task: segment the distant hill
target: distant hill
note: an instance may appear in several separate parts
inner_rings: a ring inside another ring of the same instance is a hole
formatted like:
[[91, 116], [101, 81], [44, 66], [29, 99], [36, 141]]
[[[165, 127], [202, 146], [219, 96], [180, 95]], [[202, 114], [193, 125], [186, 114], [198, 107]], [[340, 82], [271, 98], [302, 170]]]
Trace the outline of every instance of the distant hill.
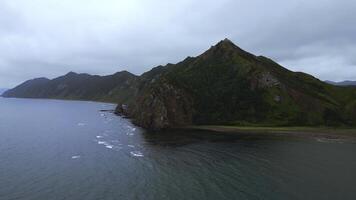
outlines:
[[346, 81], [338, 82], [328, 81], [324, 81], [326, 82], [333, 85], [340, 86], [356, 86], [356, 81]]
[[3, 93], [4, 92], [8, 89], [2, 88], [0, 88], [0, 97]]
[[337, 87], [326, 83], [304, 73], [290, 71], [268, 58], [261, 56], [256, 56], [241, 49], [226, 38], [197, 57], [188, 57], [180, 63], [163, 66], [159, 66], [139, 76], [125, 72], [103, 77], [71, 73], [53, 80], [41, 78], [28, 81], [11, 90], [7, 91], [3, 96], [10, 97], [43, 98], [76, 99], [117, 102], [117, 113], [126, 115], [132, 118], [137, 125], [151, 129], [158, 129], [200, 124], [224, 125], [305, 126], [316, 126], [325, 125], [329, 126], [350, 125], [356, 125], [356, 89], [351, 87]]
[[122, 71], [108, 76], [101, 76], [85, 74], [79, 74], [72, 72], [52, 80], [45, 78], [38, 78], [27, 81], [12, 89], [7, 91], [2, 95], [5, 97], [34, 98], [72, 99], [75, 100], [89, 100], [111, 102], [124, 101], [133, 95], [129, 93], [134, 91], [132, 89], [132, 84], [135, 80], [136, 76], [126, 71]]

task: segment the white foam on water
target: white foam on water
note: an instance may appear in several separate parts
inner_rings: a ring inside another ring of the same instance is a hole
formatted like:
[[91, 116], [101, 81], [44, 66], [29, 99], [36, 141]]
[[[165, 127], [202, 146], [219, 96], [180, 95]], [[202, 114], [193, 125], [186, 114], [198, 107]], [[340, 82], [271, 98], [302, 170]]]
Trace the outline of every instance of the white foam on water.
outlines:
[[103, 117], [105, 117], [105, 114], [101, 113], [100, 115]]
[[133, 133], [128, 133], [125, 135], [132, 136], [135, 134]]
[[76, 125], [81, 126], [85, 126], [87, 124], [83, 123], [79, 123]]
[[102, 138], [104, 137], [99, 135], [97, 136], [95, 137], [97, 138]]
[[108, 145], [108, 143], [104, 141], [98, 141], [97, 143], [101, 145], [101, 144], [106, 145]]
[[136, 128], [132, 128], [132, 131], [136, 131]]
[[143, 153], [142, 153], [139, 151], [131, 151], [130, 154], [135, 157], [143, 157], [144, 156]]
[[321, 138], [316, 138], [317, 141], [323, 143], [338, 143], [343, 144], [345, 141], [342, 139], [335, 139]]
[[128, 147], [132, 148], [136, 147], [133, 145], [127, 145]]
[[114, 145], [109, 143], [110, 142], [102, 141], [98, 141], [96, 142], [100, 145], [104, 145], [106, 147], [104, 148], [113, 149], [120, 149], [123, 147], [118, 147]]
[[81, 157], [80, 155], [75, 155], [70, 158], [74, 159], [77, 159]]

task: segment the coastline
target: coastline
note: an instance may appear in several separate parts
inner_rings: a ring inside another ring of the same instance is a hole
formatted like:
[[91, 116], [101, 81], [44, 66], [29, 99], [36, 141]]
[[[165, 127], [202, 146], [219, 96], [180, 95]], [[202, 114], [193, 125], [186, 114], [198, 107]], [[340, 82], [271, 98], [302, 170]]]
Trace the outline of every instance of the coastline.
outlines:
[[117, 103], [113, 101], [98, 100], [94, 100], [86, 99], [88, 100], [83, 99], [79, 99], [73, 98], [74, 99], [68, 98], [42, 98], [24, 97], [5, 97], [0, 95], [0, 98], [9, 99], [22, 99], [39, 100], [43, 100], [66, 101], [84, 102], [101, 103], [116, 105], [117, 107]]
[[[193, 125], [189, 126], [181, 127], [169, 128], [165, 130], [172, 130], [176, 129], [181, 130], [188, 130], [207, 131], [217, 133], [249, 135], [283, 136], [287, 136], [309, 138], [320, 138], [334, 140], [354, 140], [356, 143], [356, 127], [343, 128], [327, 127], [281, 127], [245, 126], [209, 125]], [[101, 103], [110, 104], [117, 107], [117, 103], [107, 101], [97, 100], [72, 99], [66, 98], [29, 98], [7, 97], [0, 96], [0, 98], [11, 99], [23, 99], [46, 100], [73, 101], [84, 102]], [[115, 112], [115, 110], [99, 110], [102, 112]], [[116, 113], [114, 113], [121, 117], [127, 118], [127, 115], [119, 115]], [[141, 128], [143, 128], [136, 124], [135, 125]]]
[[335, 140], [342, 139], [348, 140], [352, 140], [356, 141], [356, 128], [343, 128], [321, 127], [245, 127], [231, 126], [209, 125], [201, 125], [197, 126], [189, 126], [178, 129], [209, 131], [217, 133], [233, 134], [250, 135], [287, 136], [299, 137], [308, 138], [321, 138]]

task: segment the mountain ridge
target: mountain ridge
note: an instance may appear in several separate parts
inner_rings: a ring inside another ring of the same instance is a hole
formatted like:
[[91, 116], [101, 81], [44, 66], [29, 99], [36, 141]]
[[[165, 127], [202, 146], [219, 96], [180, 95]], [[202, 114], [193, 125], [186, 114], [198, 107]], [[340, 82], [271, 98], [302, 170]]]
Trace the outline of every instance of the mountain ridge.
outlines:
[[130, 83], [134, 81], [137, 76], [126, 71], [122, 71], [111, 75], [102, 76], [71, 72], [53, 79], [43, 78], [39, 78], [26, 81], [23, 83], [12, 89], [5, 91], [2, 96], [7, 97], [34, 98], [53, 98], [62, 99], [85, 100], [89, 100], [111, 102], [113, 103], [117, 101], [116, 99], [120, 100], [128, 97], [123, 95], [117, 96], [117, 92], [124, 90], [130, 87]]
[[[270, 59], [263, 56], [256, 56], [240, 48], [226, 38], [196, 57], [188, 57], [179, 63], [156, 67], [138, 76], [125, 71], [102, 77], [85, 74], [68, 73], [67, 75], [39, 83], [31, 88], [28, 82], [4, 93], [4, 97], [55, 98], [106, 101], [119, 103], [115, 112], [131, 117], [137, 125], [150, 129], [160, 129], [200, 124], [229, 125], [235, 125], [262, 124], [276, 126], [300, 125], [307, 126], [329, 126], [356, 125], [356, 90], [352, 88], [345, 88], [329, 85], [310, 75], [300, 72], [292, 72]], [[31, 92], [27, 93], [29, 87]]]
[[356, 86], [356, 81], [352, 81], [348, 80], [339, 82], [337, 82], [326, 80], [325, 82], [329, 84], [335, 85], [338, 86]]
[[4, 88], [0, 88], [0, 97], [3, 93], [4, 92], [8, 90], [9, 89]]

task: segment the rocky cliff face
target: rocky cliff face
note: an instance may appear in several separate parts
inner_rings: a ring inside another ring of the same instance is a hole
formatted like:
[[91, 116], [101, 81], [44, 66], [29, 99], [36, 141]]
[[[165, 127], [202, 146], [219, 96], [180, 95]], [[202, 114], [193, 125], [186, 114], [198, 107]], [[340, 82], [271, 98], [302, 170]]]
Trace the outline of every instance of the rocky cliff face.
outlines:
[[152, 85], [141, 95], [139, 95], [136, 101], [136, 105], [132, 113], [132, 117], [134, 118], [134, 122], [141, 126], [146, 128], [157, 129], [173, 127], [177, 127], [192, 124], [192, 119], [194, 111], [193, 104], [193, 98], [185, 91], [171, 84], [167, 80], [163, 79], [153, 85]]

